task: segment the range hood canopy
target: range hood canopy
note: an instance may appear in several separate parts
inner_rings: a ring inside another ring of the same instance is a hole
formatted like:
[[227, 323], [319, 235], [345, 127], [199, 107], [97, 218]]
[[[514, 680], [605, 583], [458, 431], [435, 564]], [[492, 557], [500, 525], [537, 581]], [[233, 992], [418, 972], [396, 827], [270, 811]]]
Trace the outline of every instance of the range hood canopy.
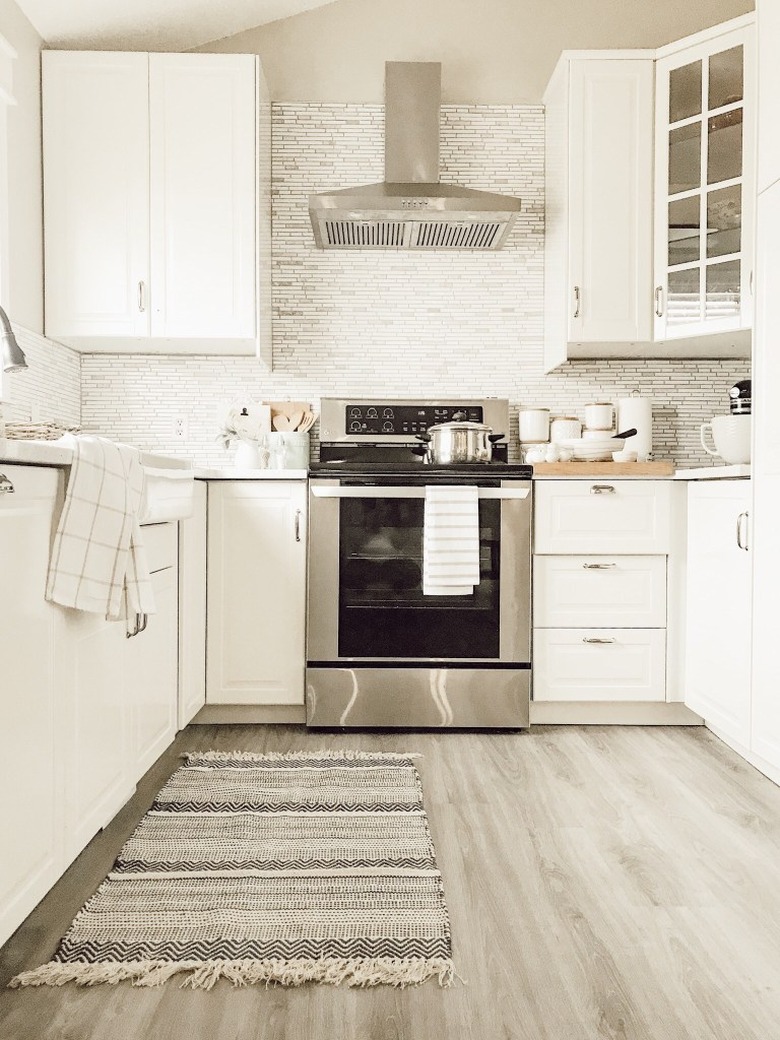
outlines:
[[502, 246], [522, 205], [515, 197], [439, 182], [439, 131], [441, 96], [441, 63], [420, 62], [387, 62], [385, 66], [385, 182], [310, 195], [309, 211], [317, 247], [349, 249], [362, 248], [495, 250]]

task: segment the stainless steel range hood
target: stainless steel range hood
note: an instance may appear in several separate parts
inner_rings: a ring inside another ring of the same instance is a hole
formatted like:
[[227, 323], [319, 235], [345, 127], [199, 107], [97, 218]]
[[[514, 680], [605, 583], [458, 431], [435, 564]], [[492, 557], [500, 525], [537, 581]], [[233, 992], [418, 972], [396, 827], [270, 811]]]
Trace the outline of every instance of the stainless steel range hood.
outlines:
[[310, 195], [309, 212], [318, 248], [356, 249], [375, 248], [393, 249], [497, 250], [502, 246], [522, 205], [519, 198], [439, 182], [439, 130], [441, 95], [441, 64], [424, 62], [387, 62], [385, 68], [385, 182]]

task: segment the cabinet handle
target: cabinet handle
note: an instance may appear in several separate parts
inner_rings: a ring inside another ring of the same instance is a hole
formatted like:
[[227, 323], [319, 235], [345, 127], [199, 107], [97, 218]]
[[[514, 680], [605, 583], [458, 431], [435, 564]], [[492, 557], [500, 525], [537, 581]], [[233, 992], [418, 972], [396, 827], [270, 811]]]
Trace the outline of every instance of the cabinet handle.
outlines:
[[738, 515], [736, 523], [736, 539], [738, 547], [745, 551], [749, 551], [749, 546], [747, 538], [743, 538], [743, 523], [746, 534], [747, 530], [747, 525], [749, 514], [747, 511], [743, 511]]
[[658, 318], [663, 317], [663, 287], [659, 285], [655, 290], [655, 313]]
[[9, 478], [4, 473], [0, 473], [0, 494], [8, 494], [15, 493], [15, 489], [13, 484]]
[[137, 286], [138, 296], [138, 311], [142, 313], [145, 311], [145, 284], [143, 281], [139, 281]]
[[574, 288], [574, 293], [575, 307], [573, 316], [576, 320], [580, 315], [581, 295], [580, 287], [575, 285]]
[[611, 644], [617, 641], [615, 638], [599, 637], [583, 637], [583, 643], [594, 644]]
[[598, 570], [615, 568], [617, 565], [614, 563], [583, 563], [583, 569], [594, 569]]
[[139, 633], [145, 631], [147, 627], [148, 621], [148, 614], [143, 613], [140, 615], [141, 619], [140, 626], [138, 630]]
[[135, 618], [135, 623], [133, 631], [126, 631], [126, 638], [131, 638], [135, 636], [139, 633], [141, 616], [140, 614], [136, 613]]
[[593, 484], [590, 489], [590, 494], [613, 494], [617, 492], [613, 485], [603, 484]]
[[301, 516], [301, 511], [299, 508], [295, 513], [294, 530], [295, 528], [295, 538], [296, 542], [300, 542], [301, 540], [300, 522]]

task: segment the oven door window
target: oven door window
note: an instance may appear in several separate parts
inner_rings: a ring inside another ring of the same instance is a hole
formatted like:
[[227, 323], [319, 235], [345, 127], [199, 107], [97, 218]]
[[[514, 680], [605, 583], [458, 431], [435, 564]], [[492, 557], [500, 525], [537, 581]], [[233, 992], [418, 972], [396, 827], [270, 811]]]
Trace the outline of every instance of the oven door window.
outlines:
[[481, 500], [479, 504], [480, 536], [480, 580], [472, 594], [463, 596], [426, 596], [422, 592], [424, 499], [418, 498], [351, 498], [340, 501], [338, 655], [351, 658], [462, 659], [490, 659], [499, 657], [500, 523], [500, 500]]

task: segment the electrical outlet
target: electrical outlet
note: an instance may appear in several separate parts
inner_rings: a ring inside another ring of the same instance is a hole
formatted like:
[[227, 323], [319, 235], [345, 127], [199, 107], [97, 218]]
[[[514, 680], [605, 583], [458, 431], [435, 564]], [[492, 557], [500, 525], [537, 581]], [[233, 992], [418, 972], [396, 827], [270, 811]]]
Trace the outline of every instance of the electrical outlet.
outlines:
[[174, 437], [178, 439], [185, 439], [188, 434], [188, 419], [184, 416], [179, 416], [174, 419]]

